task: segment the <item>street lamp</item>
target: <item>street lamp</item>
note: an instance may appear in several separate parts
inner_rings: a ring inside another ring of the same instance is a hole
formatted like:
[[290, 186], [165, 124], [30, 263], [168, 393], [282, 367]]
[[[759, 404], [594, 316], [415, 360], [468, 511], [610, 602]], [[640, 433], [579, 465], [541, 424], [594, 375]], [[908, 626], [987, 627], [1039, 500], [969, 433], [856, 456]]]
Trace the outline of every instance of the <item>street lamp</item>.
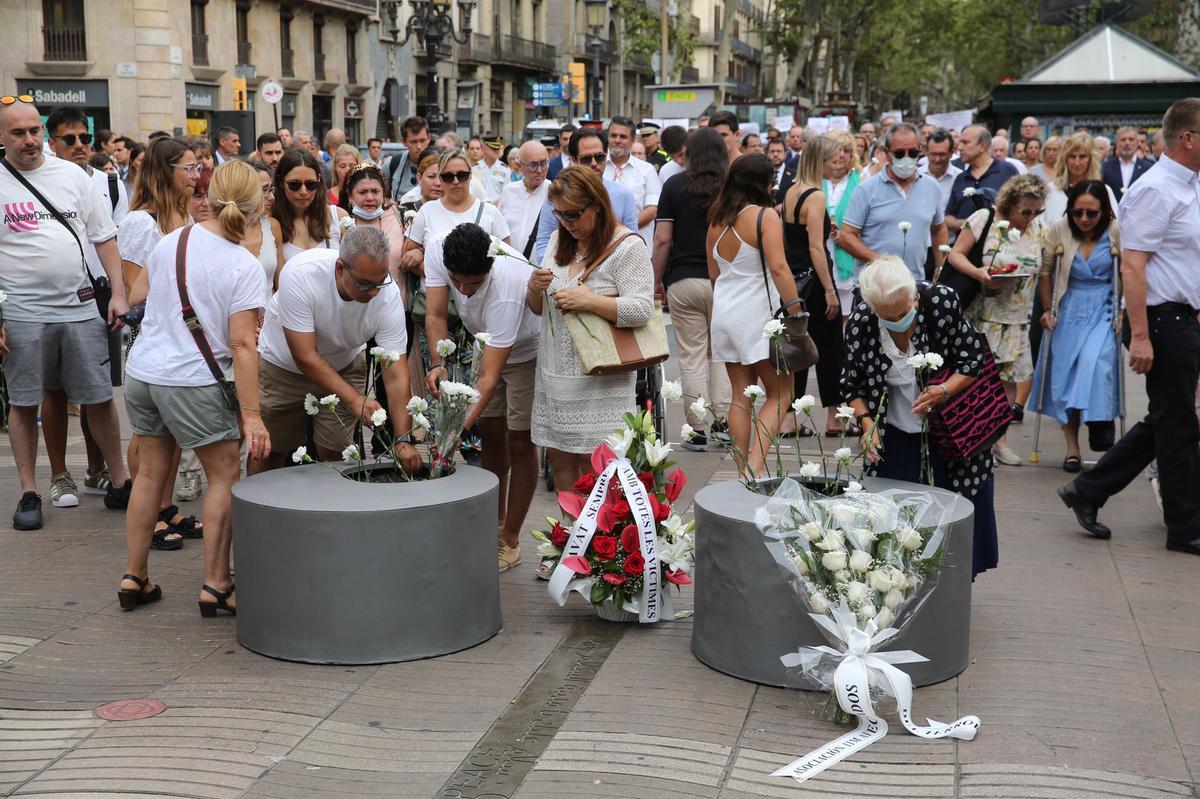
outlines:
[[587, 47], [592, 50], [593, 58], [593, 73], [592, 103], [593, 111], [592, 115], [595, 120], [602, 120], [602, 114], [600, 88], [600, 54], [603, 40], [600, 35], [605, 26], [608, 7], [608, 0], [584, 0], [586, 8], [587, 22], [589, 33]]
[[405, 0], [381, 0], [382, 9], [387, 12], [389, 20], [389, 31], [395, 44], [404, 45], [415, 35], [419, 43], [425, 47], [427, 63], [426, 72], [427, 87], [426, 118], [432, 131], [444, 122], [438, 107], [437, 72], [438, 50], [447, 38], [464, 45], [471, 37], [471, 14], [476, 0], [457, 0], [460, 22], [456, 33], [452, 12], [452, 0], [408, 0], [412, 13], [404, 28], [404, 35], [401, 40], [398, 14]]

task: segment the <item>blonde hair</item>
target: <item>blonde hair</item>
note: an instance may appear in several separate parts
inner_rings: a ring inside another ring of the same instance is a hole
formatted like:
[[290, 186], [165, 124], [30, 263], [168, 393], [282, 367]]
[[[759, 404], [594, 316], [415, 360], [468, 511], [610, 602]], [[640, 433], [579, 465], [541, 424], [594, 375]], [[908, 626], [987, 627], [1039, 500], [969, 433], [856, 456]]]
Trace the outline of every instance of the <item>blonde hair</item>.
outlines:
[[223, 237], [236, 244], [244, 239], [247, 217], [260, 209], [263, 204], [262, 186], [256, 169], [244, 161], [230, 160], [219, 166], [213, 173], [209, 188], [209, 201], [215, 216], [221, 227]]
[[1012, 177], [1002, 185], [997, 195], [995, 206], [997, 212], [1002, 216], [1006, 216], [1023, 200], [1039, 200], [1047, 197], [1048, 187], [1038, 176], [1031, 174], [1025, 174]]
[[895, 302], [902, 298], [913, 299], [917, 296], [916, 282], [906, 263], [895, 255], [886, 255], [877, 259], [864, 268], [859, 277], [859, 286], [862, 298], [873, 311], [880, 306]]
[[850, 167], [850, 171], [859, 171], [862, 167], [861, 159], [859, 158], [855, 144], [855, 137], [847, 131], [839, 130], [832, 130], [822, 135], [834, 141], [840, 148], [848, 151], [851, 159]]
[[1081, 131], [1062, 140], [1061, 148], [1058, 154], [1055, 168], [1054, 183], [1056, 187], [1062, 191], [1067, 191], [1068, 164], [1069, 156], [1077, 152], [1084, 151], [1089, 155], [1090, 160], [1088, 172], [1082, 179], [1100, 180], [1100, 164], [1094, 138], [1090, 134]]
[[805, 143], [798, 165], [796, 181], [803, 184], [820, 187], [824, 178], [824, 165], [825, 161], [836, 156], [840, 153], [840, 146], [831, 136], [821, 135], [814, 138]]

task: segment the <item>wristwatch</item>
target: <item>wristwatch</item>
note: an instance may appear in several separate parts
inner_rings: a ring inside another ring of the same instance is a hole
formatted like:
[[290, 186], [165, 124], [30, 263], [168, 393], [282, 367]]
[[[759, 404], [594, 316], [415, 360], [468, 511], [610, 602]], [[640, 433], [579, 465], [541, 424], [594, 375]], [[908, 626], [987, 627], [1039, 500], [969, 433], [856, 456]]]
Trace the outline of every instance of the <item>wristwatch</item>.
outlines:
[[393, 439], [393, 443], [396, 444], [406, 443], [411, 445], [415, 443], [411, 431], [410, 432], [396, 437]]

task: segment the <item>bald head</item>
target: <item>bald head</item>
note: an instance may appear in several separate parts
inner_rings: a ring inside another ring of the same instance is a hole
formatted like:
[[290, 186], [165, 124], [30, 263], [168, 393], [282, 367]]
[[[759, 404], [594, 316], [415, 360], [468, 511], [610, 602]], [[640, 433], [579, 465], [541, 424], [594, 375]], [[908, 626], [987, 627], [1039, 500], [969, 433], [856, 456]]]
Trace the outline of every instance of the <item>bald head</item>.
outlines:
[[39, 112], [35, 105], [18, 101], [8, 106], [0, 106], [0, 144], [6, 149], [5, 158], [14, 166], [23, 171], [34, 169], [41, 165], [44, 158], [43, 151], [43, 127]]
[[534, 191], [546, 180], [548, 173], [549, 157], [547, 148], [539, 142], [531, 140], [523, 144], [517, 152], [524, 171], [524, 180], [527, 190]]
[[1038, 138], [1039, 130], [1039, 123], [1036, 117], [1029, 116], [1022, 119], [1019, 128], [1021, 138], [1027, 139], [1032, 138]]

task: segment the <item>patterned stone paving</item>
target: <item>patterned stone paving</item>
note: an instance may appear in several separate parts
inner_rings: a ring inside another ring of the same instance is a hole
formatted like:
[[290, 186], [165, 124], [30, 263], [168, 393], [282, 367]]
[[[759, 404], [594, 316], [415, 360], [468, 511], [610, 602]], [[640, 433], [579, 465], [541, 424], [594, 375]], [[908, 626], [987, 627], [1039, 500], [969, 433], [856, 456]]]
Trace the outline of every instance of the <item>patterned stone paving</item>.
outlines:
[[[840, 733], [820, 718], [821, 696], [746, 683], [712, 671], [691, 657], [689, 619], [651, 628], [625, 627], [568, 714], [546, 734], [545, 750], [491, 797], [530, 799], [657, 797], [712, 799], [775, 797], [1135, 798], [1200, 797], [1200, 560], [1164, 551], [1164, 534], [1144, 480], [1107, 506], [1103, 517], [1117, 532], [1108, 544], [1083, 538], [1051, 489], [1064, 481], [1056, 430], [1045, 427], [1042, 466], [1002, 470], [998, 484], [1002, 567], [978, 579], [973, 599], [972, 665], [958, 678], [916, 691], [915, 713], [943, 720], [975, 712], [984, 724], [975, 742], [925, 741], [898, 732], [801, 786], [769, 772]], [[152, 555], [152, 570], [167, 596], [163, 602], [127, 615], [116, 609], [113, 593], [123, 560], [122, 517], [87, 495], [78, 509], [47, 509], [47, 528], [33, 534], [0, 527], [0, 794], [45, 799], [170, 799], [464, 798], [478, 796], [489, 765], [478, 758], [498, 741], [567, 641], [596, 622], [577, 600], [560, 609], [547, 596], [528, 543], [525, 564], [502, 578], [503, 633], [476, 648], [435, 660], [367, 667], [319, 667], [268, 660], [237, 646], [235, 619], [200, 620], [193, 603], [201, 572], [200, 547]], [[139, 722], [104, 722], [92, 711], [109, 701], [150, 697], [168, 705], [165, 713]], [[729, 463], [715, 454], [678, 453], [691, 479], [684, 503], [708, 480], [732, 478]], [[16, 498], [16, 483], [6, 439], [0, 434], [0, 497]], [[1031, 450], [1032, 419], [1010, 436], [1019, 453]], [[530, 521], [553, 511], [553, 497], [539, 490]], [[81, 477], [82, 447], [75, 436], [68, 461]], [[1144, 404], [1137, 381], [1130, 381], [1132, 410]], [[684, 590], [675, 609], [691, 610], [691, 591]], [[472, 788], [471, 764], [482, 780]]]

